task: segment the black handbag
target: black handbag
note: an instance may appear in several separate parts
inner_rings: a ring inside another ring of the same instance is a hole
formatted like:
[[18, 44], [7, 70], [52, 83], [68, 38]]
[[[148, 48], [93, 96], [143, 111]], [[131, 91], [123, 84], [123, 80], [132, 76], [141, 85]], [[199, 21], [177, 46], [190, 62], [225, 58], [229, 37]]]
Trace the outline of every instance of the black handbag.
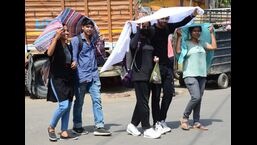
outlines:
[[[138, 46], [136, 50], [131, 64], [129, 68], [130, 69], [125, 69], [126, 73], [125, 74], [121, 76], [121, 79], [122, 85], [129, 88], [133, 88], [134, 86], [133, 87], [132, 76], [132, 70], [135, 60], [139, 47], [139, 44]], [[138, 42], [139, 43], [140, 45], [140, 42]]]

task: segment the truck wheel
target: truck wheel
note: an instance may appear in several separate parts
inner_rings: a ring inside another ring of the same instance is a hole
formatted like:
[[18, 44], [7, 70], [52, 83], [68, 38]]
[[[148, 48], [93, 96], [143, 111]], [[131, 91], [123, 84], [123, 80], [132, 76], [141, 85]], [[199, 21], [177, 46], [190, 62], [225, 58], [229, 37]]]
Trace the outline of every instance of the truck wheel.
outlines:
[[29, 96], [29, 90], [27, 89], [28, 75], [26, 67], [25, 70], [25, 96]]
[[33, 65], [32, 72], [31, 70], [32, 75], [31, 73], [32, 78], [31, 83], [31, 98], [40, 99], [45, 99], [47, 95], [47, 86], [44, 85], [40, 71], [42, 66], [46, 61], [46, 59], [41, 59], [36, 61], [35, 61]]
[[219, 88], [223, 89], [227, 88], [229, 83], [229, 79], [227, 75], [225, 73], [221, 73], [218, 77], [217, 83]]

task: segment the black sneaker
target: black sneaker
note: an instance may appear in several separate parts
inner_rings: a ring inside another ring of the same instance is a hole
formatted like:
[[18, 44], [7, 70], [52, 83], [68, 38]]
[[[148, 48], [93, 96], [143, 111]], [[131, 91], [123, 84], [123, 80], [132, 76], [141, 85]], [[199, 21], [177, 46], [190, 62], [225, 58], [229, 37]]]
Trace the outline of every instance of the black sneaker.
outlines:
[[53, 142], [58, 140], [58, 139], [54, 131], [49, 131], [49, 128], [48, 130], [48, 136], [50, 141], [54, 141]]
[[96, 136], [110, 136], [111, 134], [112, 133], [104, 128], [95, 128], [94, 132], [92, 133]]
[[89, 132], [85, 130], [85, 129], [81, 127], [82, 128], [73, 128], [72, 131], [73, 133], [81, 135], [85, 135], [89, 133]]

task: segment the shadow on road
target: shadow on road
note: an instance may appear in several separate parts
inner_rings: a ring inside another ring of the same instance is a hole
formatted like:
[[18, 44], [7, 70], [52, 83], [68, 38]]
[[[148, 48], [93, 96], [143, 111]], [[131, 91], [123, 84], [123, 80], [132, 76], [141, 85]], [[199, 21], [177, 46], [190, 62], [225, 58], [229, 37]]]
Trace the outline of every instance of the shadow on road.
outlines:
[[[207, 127], [209, 126], [214, 122], [224, 122], [220, 119], [200, 119], [200, 121], [202, 124], [203, 125]], [[169, 122], [166, 122], [168, 126], [172, 128], [173, 129], [181, 128], [180, 127], [180, 121], [173, 121]], [[193, 125], [193, 120], [191, 119], [189, 119], [189, 122], [190, 126]]]
[[121, 83], [121, 80], [119, 76], [117, 77], [103, 77], [99, 78], [101, 79], [101, 93], [121, 93], [126, 92], [134, 89], [132, 88], [128, 88], [124, 87]]
[[[83, 126], [84, 129], [90, 133], [93, 133], [94, 131], [94, 125], [90, 125], [88, 126]], [[104, 125], [105, 129], [110, 130], [111, 127], [114, 126], [123, 126], [120, 124], [106, 124]], [[72, 132], [71, 130], [73, 129], [71, 129], [67, 131]]]

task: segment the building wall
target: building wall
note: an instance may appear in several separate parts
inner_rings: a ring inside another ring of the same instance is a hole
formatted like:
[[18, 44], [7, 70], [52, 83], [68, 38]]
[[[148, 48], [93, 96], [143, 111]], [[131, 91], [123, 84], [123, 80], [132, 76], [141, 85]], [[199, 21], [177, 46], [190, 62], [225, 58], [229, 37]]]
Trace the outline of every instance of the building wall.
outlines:
[[41, 33], [48, 23], [60, 13], [64, 8], [68, 7], [73, 9], [80, 13], [89, 17], [93, 19], [97, 24], [99, 28], [101, 33], [107, 41], [117, 41], [117, 40], [126, 20], [132, 20], [133, 16], [133, 0], [25, 0], [25, 32], [26, 32], [25, 36], [26, 44], [33, 43], [35, 40]]

